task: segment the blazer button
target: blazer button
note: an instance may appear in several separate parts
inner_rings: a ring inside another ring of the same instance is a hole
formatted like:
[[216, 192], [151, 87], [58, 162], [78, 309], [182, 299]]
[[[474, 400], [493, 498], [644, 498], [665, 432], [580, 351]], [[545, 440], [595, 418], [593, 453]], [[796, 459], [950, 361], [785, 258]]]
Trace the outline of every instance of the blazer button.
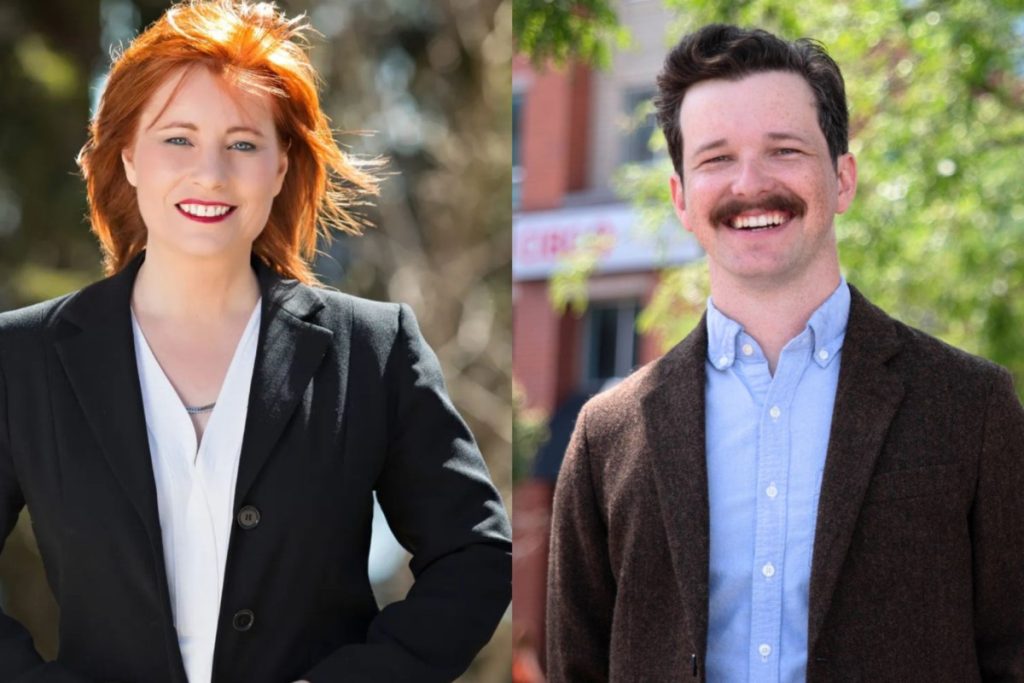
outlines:
[[239, 511], [237, 517], [238, 524], [244, 529], [248, 530], [256, 527], [260, 523], [261, 517], [259, 510], [255, 507], [251, 505], [245, 505]]
[[235, 613], [233, 617], [232, 624], [234, 629], [241, 632], [248, 631], [252, 626], [254, 622], [254, 612], [248, 609], [242, 609]]

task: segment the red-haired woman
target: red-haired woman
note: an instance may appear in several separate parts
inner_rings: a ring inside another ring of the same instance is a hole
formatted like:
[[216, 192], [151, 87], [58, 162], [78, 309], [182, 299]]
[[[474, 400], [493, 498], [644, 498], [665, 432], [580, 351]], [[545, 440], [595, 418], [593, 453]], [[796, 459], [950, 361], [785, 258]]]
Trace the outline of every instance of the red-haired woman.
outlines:
[[[102, 244], [109, 277], [69, 296], [0, 316], [0, 533], [4, 538], [27, 502], [51, 586], [60, 606], [60, 656], [44, 664], [21, 625], [0, 612], [0, 681], [135, 681], [140, 682], [439, 681], [455, 679], [489, 638], [509, 599], [510, 547], [508, 521], [473, 439], [445, 393], [442, 374], [408, 307], [370, 302], [318, 288], [309, 267], [320, 225], [359, 231], [350, 208], [376, 189], [376, 179], [338, 150], [319, 104], [313, 70], [301, 44], [304, 23], [284, 18], [272, 5], [219, 1], [178, 4], [134, 41], [115, 62], [79, 162], [87, 181], [93, 229]], [[397, 537], [411, 553], [415, 584], [405, 599], [379, 611], [366, 572], [374, 491]]]

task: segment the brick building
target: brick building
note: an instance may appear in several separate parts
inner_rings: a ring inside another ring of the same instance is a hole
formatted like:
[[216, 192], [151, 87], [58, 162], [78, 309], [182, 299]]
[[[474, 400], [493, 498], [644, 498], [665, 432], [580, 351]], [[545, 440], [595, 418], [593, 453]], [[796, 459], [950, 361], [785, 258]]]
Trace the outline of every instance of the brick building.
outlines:
[[[531, 406], [550, 412], [575, 390], [594, 391], [610, 378], [624, 376], [659, 353], [655, 340], [632, 334], [636, 315], [648, 299], [662, 267], [697, 257], [700, 250], [678, 224], [663, 233], [677, 232], [667, 246], [643, 239], [638, 230], [638, 211], [613, 191], [613, 175], [623, 164], [656, 162], [648, 143], [654, 128], [653, 116], [630, 128], [637, 107], [655, 93], [654, 79], [665, 53], [665, 28], [671, 18], [659, 1], [636, 0], [619, 5], [620, 20], [632, 32], [634, 48], [615, 54], [608, 70], [596, 71], [580, 65], [537, 71], [522, 56], [515, 59], [513, 72], [514, 188], [513, 246], [514, 372]], [[606, 235], [615, 243], [600, 260], [588, 289], [589, 307], [582, 317], [554, 314], [549, 303], [548, 280], [563, 258], [587, 235]]]
[[[614, 192], [614, 173], [626, 163], [660, 163], [665, 152], [653, 153], [648, 146], [655, 127], [652, 115], [637, 121], [636, 110], [655, 93], [655, 79], [667, 49], [665, 32], [673, 17], [657, 0], [622, 0], [617, 8], [620, 21], [631, 32], [634, 47], [615, 54], [608, 69], [596, 70], [580, 65], [535, 70], [526, 59], [517, 56], [513, 65], [513, 314], [513, 374], [524, 392], [527, 405], [570, 425], [582, 399], [659, 355], [659, 341], [636, 332], [636, 317], [653, 293], [661, 268], [699, 257], [701, 250], [677, 222], [660, 232], [672, 239], [658, 243], [642, 238], [639, 211]], [[542, 449], [541, 459], [554, 457], [554, 465], [535, 463], [534, 476], [518, 486], [515, 495], [514, 585], [513, 612], [522, 651], [532, 649], [543, 660], [543, 622], [550, 505], [556, 471], [567, 436], [564, 423], [559, 429], [552, 425], [554, 448]], [[549, 281], [564, 257], [591, 235], [602, 236], [606, 246], [588, 283], [588, 307], [582, 316], [555, 313], [549, 299]]]

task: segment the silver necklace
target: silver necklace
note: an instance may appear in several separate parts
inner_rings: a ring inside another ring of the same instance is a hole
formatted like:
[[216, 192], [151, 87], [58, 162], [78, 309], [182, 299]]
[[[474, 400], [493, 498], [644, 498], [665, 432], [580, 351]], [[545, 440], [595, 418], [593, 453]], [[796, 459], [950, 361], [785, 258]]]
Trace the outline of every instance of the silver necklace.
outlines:
[[212, 411], [216, 404], [216, 401], [207, 405], [192, 407], [188, 406], [184, 406], [186, 411], [190, 415], [194, 415], [201, 414], [207, 412]]

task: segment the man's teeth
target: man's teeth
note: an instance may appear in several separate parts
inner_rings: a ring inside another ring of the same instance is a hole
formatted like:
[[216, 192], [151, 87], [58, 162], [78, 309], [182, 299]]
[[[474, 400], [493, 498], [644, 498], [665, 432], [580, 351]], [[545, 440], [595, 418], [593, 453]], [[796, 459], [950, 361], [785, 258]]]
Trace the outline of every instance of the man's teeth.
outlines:
[[229, 212], [234, 207], [223, 205], [209, 205], [187, 204], [178, 204], [179, 208], [187, 214], [199, 217], [214, 217], [221, 216]]
[[733, 220], [732, 223], [733, 227], [741, 229], [756, 228], [781, 225], [787, 219], [784, 213], [769, 213], [754, 216], [740, 217]]

